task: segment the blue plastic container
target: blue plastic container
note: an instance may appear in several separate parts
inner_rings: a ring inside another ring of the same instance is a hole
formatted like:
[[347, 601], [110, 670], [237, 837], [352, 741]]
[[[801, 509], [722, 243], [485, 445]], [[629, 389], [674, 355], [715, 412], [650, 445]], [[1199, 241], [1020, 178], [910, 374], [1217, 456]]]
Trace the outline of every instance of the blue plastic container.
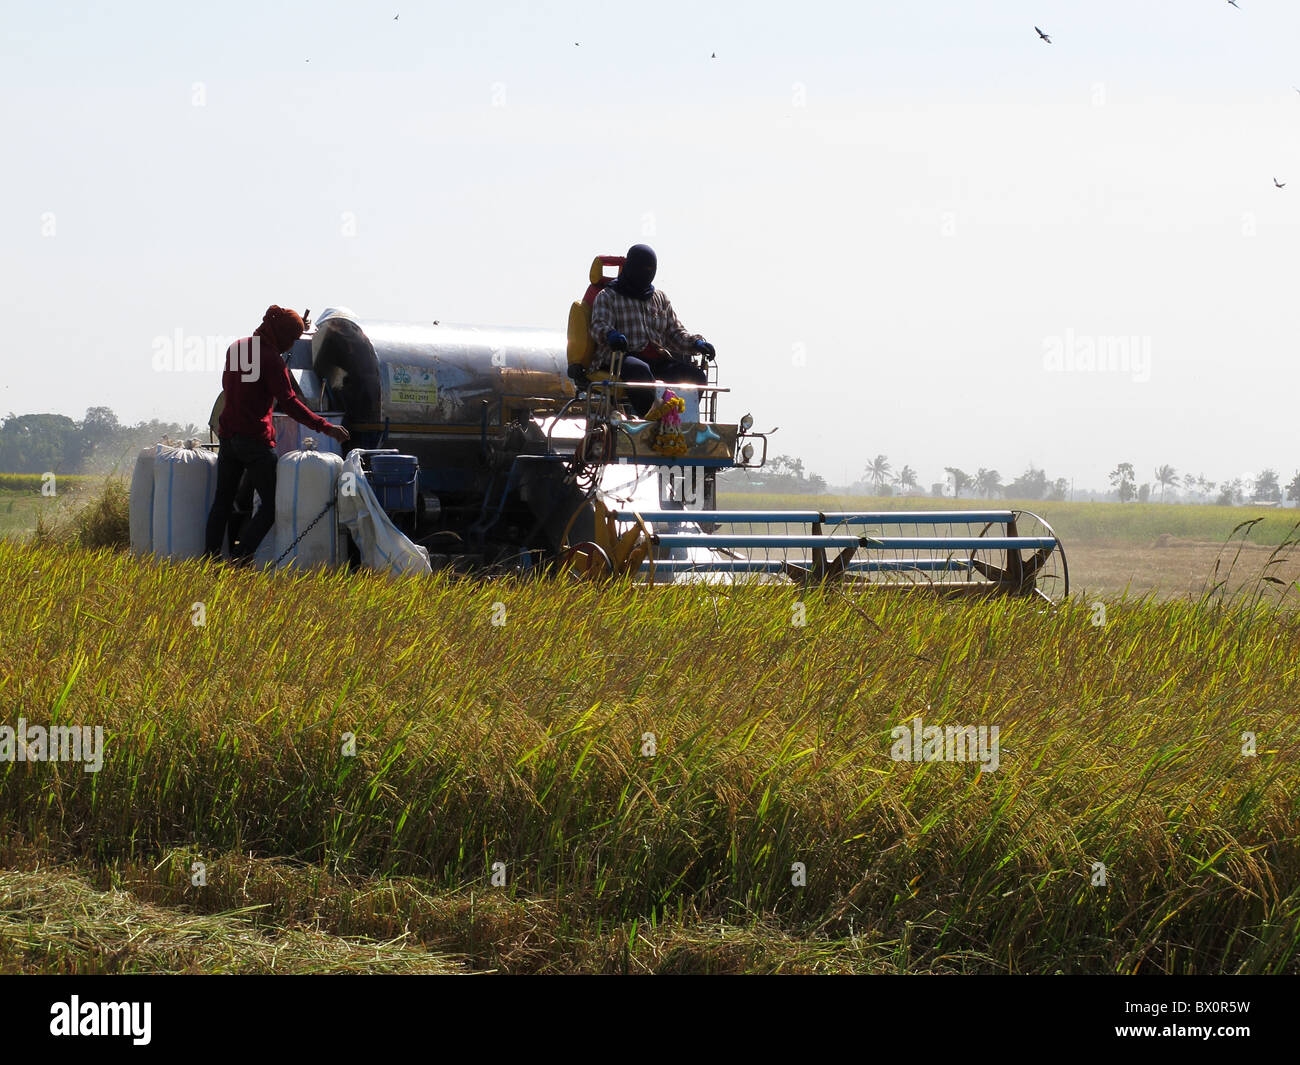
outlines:
[[416, 496], [419, 465], [416, 456], [398, 454], [375, 454], [370, 457], [370, 482], [383, 508], [390, 513], [413, 512], [416, 508]]

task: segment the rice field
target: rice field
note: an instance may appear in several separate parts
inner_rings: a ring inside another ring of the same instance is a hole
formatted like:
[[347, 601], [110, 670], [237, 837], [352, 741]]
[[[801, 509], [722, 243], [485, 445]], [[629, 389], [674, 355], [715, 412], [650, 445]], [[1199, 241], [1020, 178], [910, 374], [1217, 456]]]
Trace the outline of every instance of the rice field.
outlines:
[[[1300, 931], [1299, 618], [1246, 591], [1199, 600], [1111, 599], [1102, 618], [1083, 600], [1046, 610], [1024, 601], [851, 600], [833, 589], [688, 587], [646, 592], [629, 585], [245, 572], [0, 539], [6, 587], [0, 622], [0, 724], [103, 726], [102, 768], [93, 774], [74, 762], [0, 760], [0, 970], [23, 972], [353, 971], [440, 972], [1296, 973]], [[968, 761], [899, 760], [895, 728], [998, 726], [1000, 750], [995, 772]]]

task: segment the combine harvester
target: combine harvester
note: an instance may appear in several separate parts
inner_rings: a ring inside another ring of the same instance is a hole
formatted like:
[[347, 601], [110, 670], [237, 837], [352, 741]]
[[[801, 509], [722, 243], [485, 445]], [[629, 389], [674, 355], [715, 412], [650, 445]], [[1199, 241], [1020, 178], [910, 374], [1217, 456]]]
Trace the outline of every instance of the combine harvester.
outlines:
[[[625, 387], [609, 374], [592, 373], [590, 386], [578, 393], [567, 372], [571, 364], [589, 365], [591, 303], [623, 258], [599, 255], [592, 264], [587, 293], [571, 307], [568, 336], [542, 330], [369, 322], [340, 309], [326, 310], [286, 357], [305, 403], [350, 431], [347, 461], [330, 456], [333, 488], [277, 501], [275, 534], [259, 557], [268, 563], [360, 565], [405, 572], [444, 568], [481, 573], [567, 572], [593, 581], [628, 575], [653, 585], [694, 581], [771, 583], [835, 581], [850, 587], [893, 592], [1034, 597], [1059, 602], [1068, 592], [1068, 568], [1061, 544], [1045, 521], [1030, 512], [1013, 510], [845, 512], [716, 510], [717, 471], [764, 466], [768, 442], [748, 414], [734, 423], [719, 421], [716, 367], [710, 363], [708, 385], [657, 385], [661, 400], [643, 421], [624, 404]], [[277, 414], [282, 470], [277, 496], [288, 493], [285, 473], [300, 477], [299, 427]], [[346, 473], [366, 481], [357, 503], [347, 503], [338, 487]], [[304, 529], [333, 546], [297, 557]], [[155, 488], [152, 527], [160, 529], [161, 509]]]

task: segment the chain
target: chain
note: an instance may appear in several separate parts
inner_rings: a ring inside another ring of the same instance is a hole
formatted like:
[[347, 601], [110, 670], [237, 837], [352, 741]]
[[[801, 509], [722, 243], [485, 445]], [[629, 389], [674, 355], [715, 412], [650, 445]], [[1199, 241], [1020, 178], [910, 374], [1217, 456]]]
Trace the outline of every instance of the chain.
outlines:
[[273, 566], [278, 568], [281, 563], [294, 549], [297, 545], [325, 515], [335, 505], [335, 501], [331, 498], [322, 510], [300, 534], [295, 539], [275, 561]]

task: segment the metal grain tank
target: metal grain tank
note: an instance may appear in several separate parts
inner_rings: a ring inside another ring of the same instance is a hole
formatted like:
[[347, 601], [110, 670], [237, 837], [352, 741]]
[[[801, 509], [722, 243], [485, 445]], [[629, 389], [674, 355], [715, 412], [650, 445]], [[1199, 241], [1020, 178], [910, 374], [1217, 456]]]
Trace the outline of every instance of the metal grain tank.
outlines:
[[[556, 411], [576, 394], [567, 374], [566, 335], [534, 328], [395, 323], [360, 320], [345, 309], [330, 309], [318, 316], [313, 333], [297, 342], [287, 361], [309, 406], [321, 411], [341, 411], [354, 448], [392, 448], [418, 457], [421, 511], [440, 512], [442, 528], [464, 532], [483, 515], [486, 501], [495, 503], [516, 456], [545, 452], [545, 439], [532, 414]], [[571, 493], [554, 483], [564, 473], [558, 461], [531, 468], [524, 480], [545, 482], [544, 496], [566, 496]], [[510, 491], [526, 490], [518, 471]]]
[[482, 463], [484, 449], [503, 438], [510, 422], [525, 423], [533, 410], [556, 410], [576, 393], [567, 376], [566, 337], [560, 332], [518, 327], [488, 327], [360, 321], [344, 309], [329, 309], [318, 317], [313, 337], [299, 341], [288, 360], [312, 406], [345, 412], [344, 423], [360, 446], [394, 447], [420, 458], [422, 486], [431, 491], [473, 491], [472, 469]]

